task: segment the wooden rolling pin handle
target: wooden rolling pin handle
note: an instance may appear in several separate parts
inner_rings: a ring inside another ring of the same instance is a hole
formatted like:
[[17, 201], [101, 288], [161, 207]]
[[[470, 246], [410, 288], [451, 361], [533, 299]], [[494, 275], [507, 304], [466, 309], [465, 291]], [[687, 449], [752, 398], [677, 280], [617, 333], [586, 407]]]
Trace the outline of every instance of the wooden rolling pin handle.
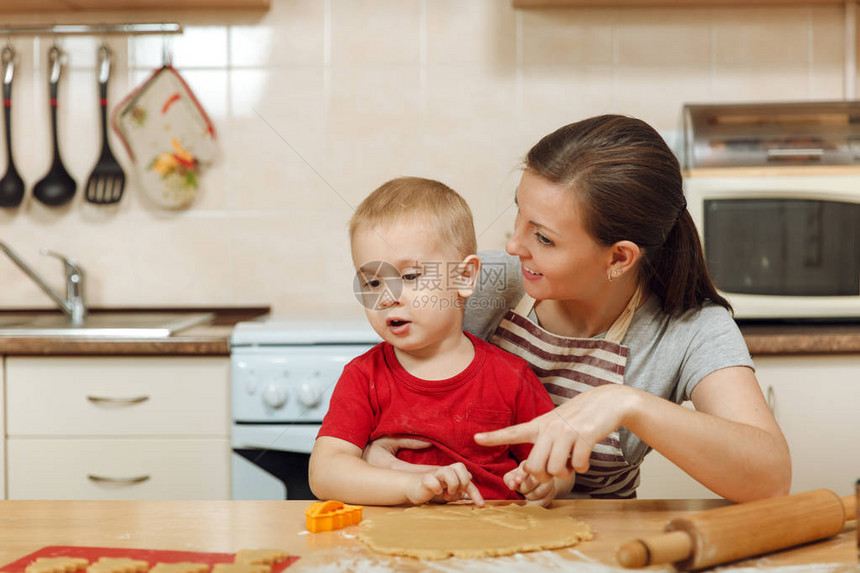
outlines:
[[689, 535], [683, 531], [674, 531], [645, 539], [635, 540], [627, 543], [618, 549], [617, 556], [618, 563], [626, 568], [642, 568], [653, 564], [672, 563], [688, 559], [692, 556], [693, 548], [693, 543]]
[[680, 570], [694, 570], [826, 538], [836, 534], [844, 527], [845, 522], [857, 518], [857, 498], [853, 495], [840, 498], [832, 491], [822, 489], [776, 498], [767, 499], [718, 508], [678, 517], [669, 521], [663, 534], [630, 542], [619, 548], [616, 558], [623, 567], [632, 568], [672, 562]]
[[858, 501], [856, 495], [850, 495], [841, 498], [841, 501], [845, 510], [846, 516], [846, 521], [850, 521], [858, 519]]

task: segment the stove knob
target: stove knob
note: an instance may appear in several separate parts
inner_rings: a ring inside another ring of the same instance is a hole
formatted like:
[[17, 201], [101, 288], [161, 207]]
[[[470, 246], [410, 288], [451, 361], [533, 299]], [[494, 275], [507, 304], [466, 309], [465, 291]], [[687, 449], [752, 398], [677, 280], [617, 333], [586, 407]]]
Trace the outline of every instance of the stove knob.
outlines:
[[264, 403], [268, 406], [274, 409], [281, 408], [287, 401], [288, 396], [284, 387], [277, 384], [269, 384], [264, 391], [262, 395]]
[[298, 399], [302, 405], [308, 408], [313, 408], [320, 404], [322, 395], [322, 392], [318, 384], [314, 382], [303, 382], [299, 388], [298, 393]]
[[257, 387], [258, 382], [256, 376], [251, 372], [247, 377], [245, 384], [245, 389], [247, 393], [252, 395], [256, 393]]

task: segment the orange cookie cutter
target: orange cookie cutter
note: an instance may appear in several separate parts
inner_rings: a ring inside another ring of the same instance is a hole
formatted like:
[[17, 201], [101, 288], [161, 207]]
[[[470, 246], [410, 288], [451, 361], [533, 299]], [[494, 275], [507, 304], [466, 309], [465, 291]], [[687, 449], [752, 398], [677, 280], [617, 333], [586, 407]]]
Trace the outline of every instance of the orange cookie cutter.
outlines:
[[305, 511], [306, 521], [306, 528], [312, 532], [320, 532], [331, 531], [349, 526], [358, 524], [362, 519], [362, 512], [363, 506], [348, 505], [338, 501], [330, 500], [312, 503]]

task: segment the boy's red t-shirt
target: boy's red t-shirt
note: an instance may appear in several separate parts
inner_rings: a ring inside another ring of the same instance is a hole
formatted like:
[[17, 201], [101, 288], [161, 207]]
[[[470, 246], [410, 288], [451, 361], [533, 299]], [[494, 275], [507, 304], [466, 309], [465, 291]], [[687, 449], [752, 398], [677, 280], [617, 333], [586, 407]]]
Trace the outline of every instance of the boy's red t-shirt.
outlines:
[[478, 445], [473, 438], [474, 434], [528, 421], [553, 409], [554, 405], [540, 381], [524, 360], [467, 333], [475, 349], [474, 359], [464, 371], [449, 379], [432, 381], [422, 380], [408, 373], [399, 362], [391, 345], [384, 341], [347, 364], [338, 382], [318, 436], [329, 436], [345, 440], [363, 449], [369, 442], [383, 436], [415, 437], [430, 442], [433, 446], [423, 449], [398, 451], [398, 458], [407, 462], [442, 466], [461, 461], [471, 474], [474, 482], [486, 499], [520, 499], [520, 495], [508, 489], [501, 478], [528, 456], [533, 444], [487, 447]]

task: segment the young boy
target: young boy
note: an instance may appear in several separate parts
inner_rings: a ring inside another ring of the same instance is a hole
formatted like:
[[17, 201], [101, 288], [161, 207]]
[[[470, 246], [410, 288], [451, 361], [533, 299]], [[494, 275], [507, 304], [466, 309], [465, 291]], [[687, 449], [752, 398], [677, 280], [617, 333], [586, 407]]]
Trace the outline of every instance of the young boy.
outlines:
[[[384, 341], [348, 364], [338, 382], [311, 456], [308, 480], [316, 497], [370, 505], [421, 504], [430, 501], [450, 501], [468, 497], [481, 506], [484, 499], [526, 499], [546, 506], [559, 493], [569, 491], [573, 481], [540, 483], [518, 467], [527, 457], [532, 444], [494, 447], [478, 446], [473, 434], [524, 422], [553, 409], [552, 400], [526, 362], [462, 331], [464, 301], [471, 295], [480, 270], [471, 211], [459, 195], [440, 182], [418, 178], [399, 178], [382, 185], [362, 202], [350, 222], [352, 255], [368, 320]], [[410, 471], [373, 467], [361, 458], [364, 447], [371, 441], [386, 435], [416, 438], [432, 444], [424, 449], [400, 450], [399, 459], [421, 465]]]

